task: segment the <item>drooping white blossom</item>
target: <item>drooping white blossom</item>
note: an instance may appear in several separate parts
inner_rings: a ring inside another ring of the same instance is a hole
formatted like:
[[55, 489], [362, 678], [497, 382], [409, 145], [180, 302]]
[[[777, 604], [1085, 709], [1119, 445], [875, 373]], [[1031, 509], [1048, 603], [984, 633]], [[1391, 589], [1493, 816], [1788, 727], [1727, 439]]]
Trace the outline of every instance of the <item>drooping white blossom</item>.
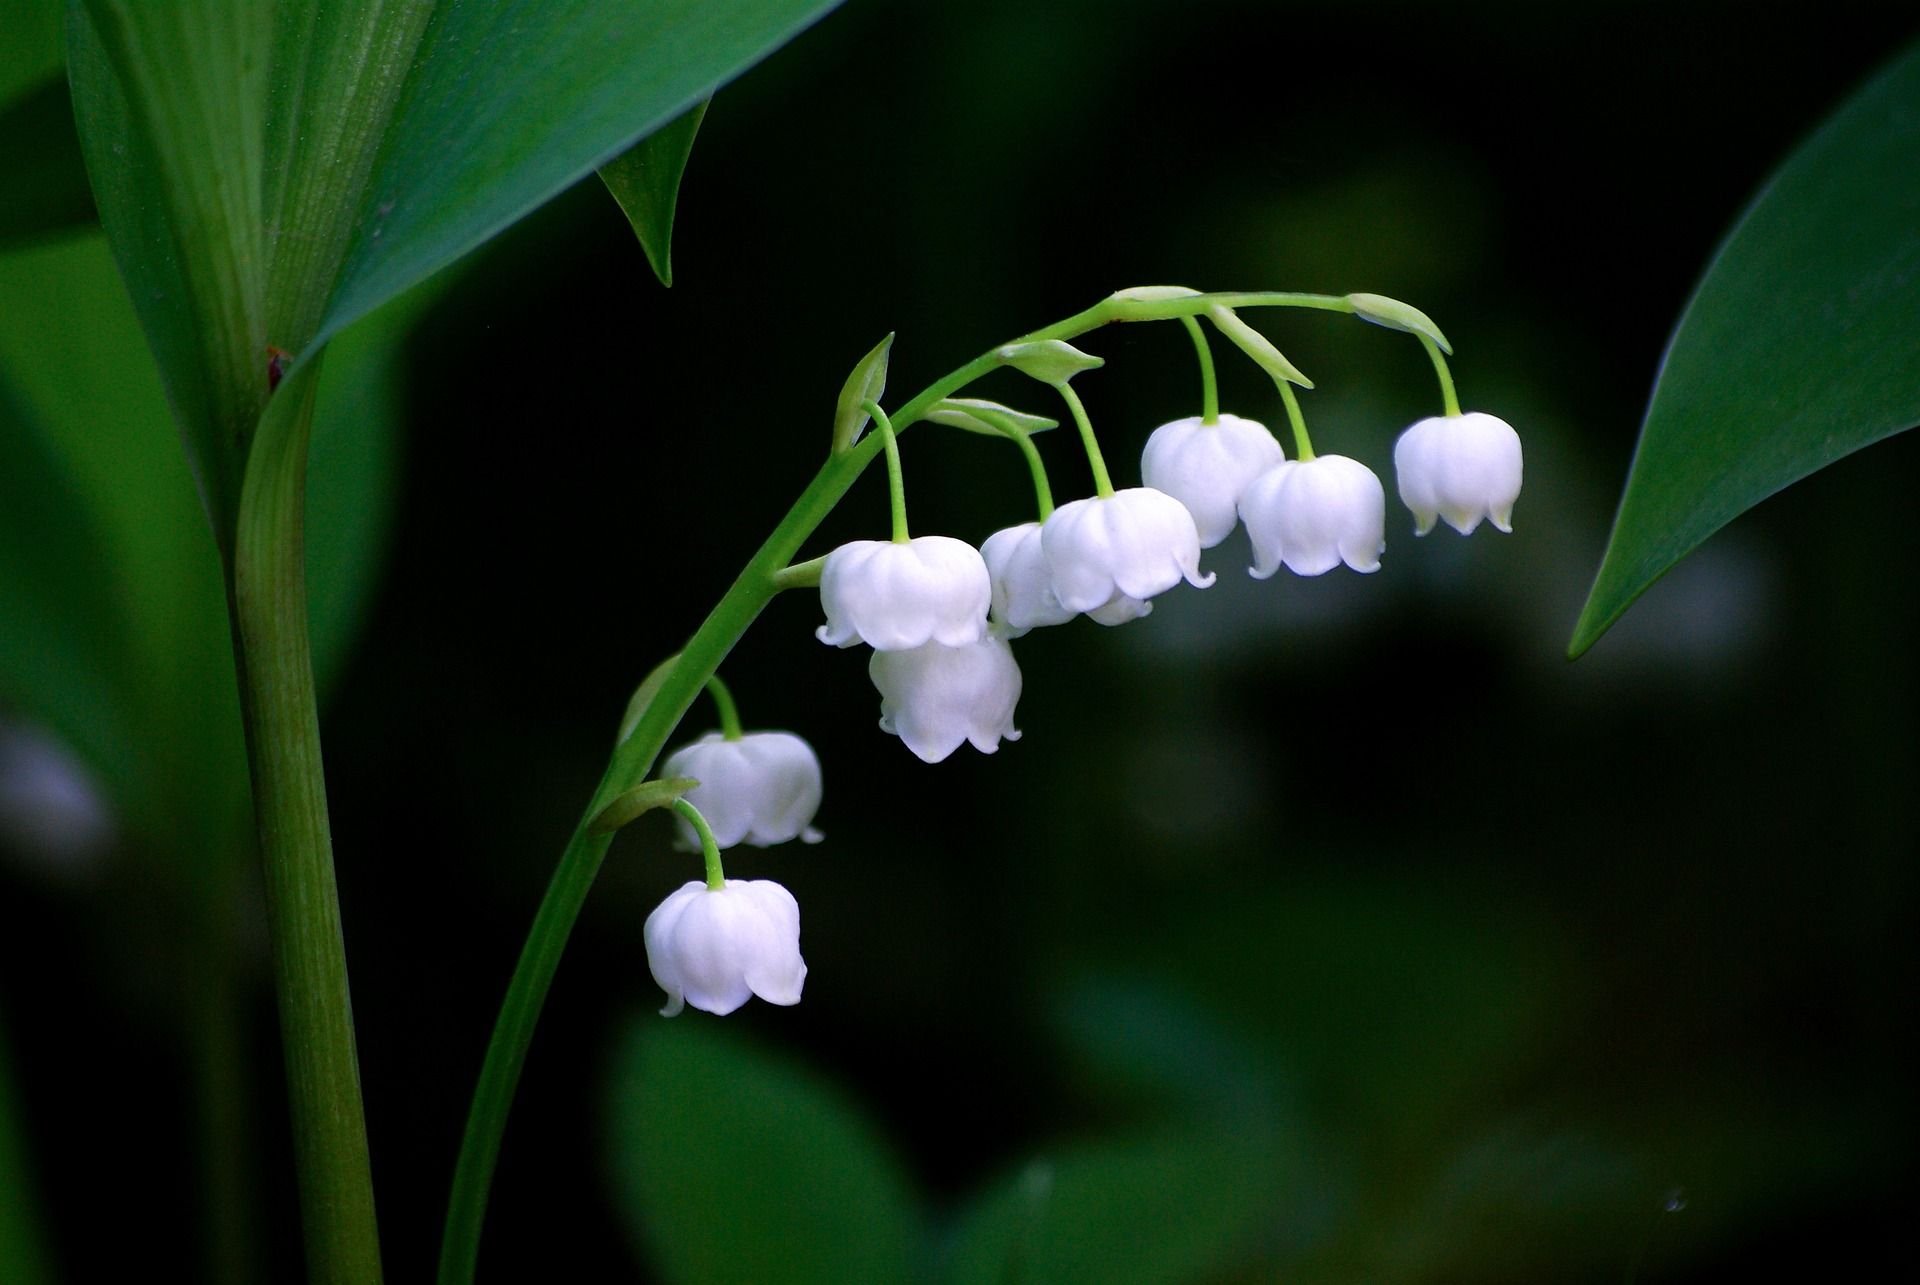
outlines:
[[957, 648], [934, 643], [908, 651], [875, 651], [870, 659], [869, 674], [882, 698], [880, 728], [897, 736], [923, 761], [936, 764], [949, 756], [965, 741], [984, 753], [994, 753], [1001, 740], [1014, 741], [1020, 737], [1012, 722], [1023, 683], [1007, 640], [991, 632], [985, 638]]
[[[747, 732], [734, 741], [715, 731], [677, 750], [664, 762], [663, 777], [690, 777], [701, 783], [684, 797], [705, 816], [721, 849], [742, 844], [764, 847], [796, 839], [816, 843], [822, 835], [810, 825], [822, 799], [822, 771], [817, 755], [805, 740], [787, 731]], [[679, 819], [680, 846], [689, 851], [699, 851], [698, 837], [686, 819]]]
[[1160, 426], [1150, 435], [1142, 455], [1141, 468], [1144, 485], [1168, 494], [1182, 503], [1193, 516], [1202, 549], [1211, 548], [1225, 540], [1236, 524], [1239, 499], [1251, 481], [1284, 460], [1283, 448], [1262, 423], [1224, 413], [1211, 425], [1199, 417], [1188, 417]]
[[1185, 580], [1197, 587], [1209, 587], [1216, 577], [1199, 573], [1200, 541], [1193, 517], [1181, 502], [1161, 491], [1142, 487], [1123, 490], [1106, 497], [1091, 497], [1060, 506], [1043, 525], [1042, 540], [1056, 596], [1065, 609], [1087, 613], [1103, 623], [1116, 623], [1145, 614], [1128, 606], [1102, 611], [1121, 598], [1145, 601]]
[[1521, 442], [1515, 430], [1503, 420], [1484, 412], [1424, 418], [1405, 430], [1395, 445], [1394, 457], [1399, 495], [1416, 518], [1416, 534], [1426, 535], [1440, 518], [1462, 534], [1471, 534], [1484, 518], [1503, 532], [1511, 532], [1511, 512], [1521, 490], [1523, 465]]
[[991, 581], [979, 551], [963, 541], [945, 536], [923, 536], [904, 542], [855, 540], [828, 553], [821, 574], [820, 591], [827, 622], [817, 630], [817, 637], [831, 645], [850, 647], [863, 641], [878, 650], [906, 650], [934, 641], [957, 647], [985, 636]]
[[1344, 456], [1325, 455], [1302, 461], [1285, 461], [1253, 481], [1240, 501], [1240, 513], [1246, 523], [1255, 559], [1251, 575], [1265, 580], [1283, 565], [1300, 576], [1319, 576], [1343, 562], [1357, 572], [1377, 571], [1384, 546], [1384, 488], [1375, 474], [1363, 464]]
[[669, 896], [647, 918], [643, 932], [650, 970], [669, 998], [661, 1015], [675, 1016], [687, 1005], [720, 1015], [729, 1014], [755, 995], [772, 1004], [791, 1005], [799, 1001], [807, 970], [799, 949], [799, 913], [796, 901], [785, 888], [771, 880], [727, 880], [721, 889], [709, 889], [703, 881], [689, 881]]
[[1051, 574], [1044, 554], [1041, 523], [1030, 522], [996, 531], [983, 542], [980, 552], [987, 565], [991, 583], [991, 619], [1005, 638], [1017, 638], [1037, 627], [1056, 625], [1072, 620], [1077, 613], [1063, 608], [1053, 590]]

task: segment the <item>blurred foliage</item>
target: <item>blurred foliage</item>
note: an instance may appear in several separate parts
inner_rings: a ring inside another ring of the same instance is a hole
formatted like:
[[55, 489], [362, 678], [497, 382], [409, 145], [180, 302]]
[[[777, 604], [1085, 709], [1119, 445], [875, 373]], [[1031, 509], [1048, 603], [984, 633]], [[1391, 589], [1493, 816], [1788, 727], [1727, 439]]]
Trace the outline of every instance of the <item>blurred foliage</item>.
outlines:
[[[1253, 584], [1238, 538], [1207, 557], [1221, 580], [1115, 632], [1079, 625], [1023, 641], [1022, 742], [927, 769], [878, 732], [864, 666], [812, 643], [815, 602], [778, 601], [727, 669], [750, 725], [795, 727], [823, 753], [826, 845], [730, 861], [793, 887], [804, 909], [809, 992], [797, 1010], [655, 1019], [639, 924], [686, 872], [657, 817], [621, 837], [555, 989], [503, 1159], [483, 1271], [505, 1281], [550, 1271], [685, 1280], [777, 1260], [772, 1278], [1090, 1280], [1512, 1282], [1867, 1276], [1904, 1260], [1915, 1126], [1907, 1067], [1920, 702], [1910, 652], [1919, 539], [1904, 517], [1920, 443], [1899, 438], [1748, 516], [1676, 569], [1577, 667], [1559, 664], [1672, 319], [1732, 215], [1804, 132], [1915, 32], [1913, 16], [1881, 6], [1672, 6], [1016, 5], [972, 7], [853, 5], [715, 101], [676, 224], [677, 289], [658, 292], [620, 212], [589, 182], [481, 254], [438, 305], [330, 350], [315, 446], [313, 591], [368, 613], [367, 646], [336, 646], [327, 746], [363, 1062], [393, 1278], [426, 1275], [472, 1073], [529, 914], [634, 682], [681, 641], [824, 450], [843, 372], [890, 329], [895, 397], [975, 351], [1130, 283], [1373, 290], [1411, 300], [1447, 331], [1465, 399], [1520, 426], [1529, 474], [1512, 538], [1390, 535], [1380, 574]], [[96, 236], [31, 246], [0, 261], [0, 701], [62, 733], [126, 810], [114, 764], [171, 763], [180, 791], [236, 791], [217, 702], [231, 700], [212, 549], [149, 360]], [[192, 934], [141, 885], [75, 889], [0, 865], [0, 960], [22, 1120], [55, 1264], [86, 1280], [193, 1253], [185, 1071], [129, 1101], [124, 1067], [174, 1065], [179, 1037], [143, 994], [161, 942]], [[1426, 366], [1406, 337], [1331, 318], [1285, 318], [1272, 333], [1319, 385], [1306, 406], [1318, 443], [1383, 467], [1395, 432], [1434, 404]], [[1028, 515], [1024, 470], [1005, 444], [922, 427], [903, 441], [915, 528], [974, 538]], [[1087, 341], [1109, 365], [1079, 381], [1122, 485], [1149, 427], [1192, 410], [1196, 380], [1174, 327], [1134, 327]], [[296, 1271], [269, 1011], [255, 1001], [247, 1085], [268, 1280]], [[116, 872], [148, 841], [194, 850], [206, 814], [129, 812]], [[884, 530], [884, 489], [870, 477], [814, 549]], [[1226, 407], [1276, 422], [1268, 386], [1221, 348]], [[1087, 487], [1070, 438], [1045, 439], [1062, 500]], [[257, 953], [250, 889], [226, 929]], [[33, 51], [34, 25], [5, 22], [0, 44]], [[43, 59], [0, 102], [58, 70]]]

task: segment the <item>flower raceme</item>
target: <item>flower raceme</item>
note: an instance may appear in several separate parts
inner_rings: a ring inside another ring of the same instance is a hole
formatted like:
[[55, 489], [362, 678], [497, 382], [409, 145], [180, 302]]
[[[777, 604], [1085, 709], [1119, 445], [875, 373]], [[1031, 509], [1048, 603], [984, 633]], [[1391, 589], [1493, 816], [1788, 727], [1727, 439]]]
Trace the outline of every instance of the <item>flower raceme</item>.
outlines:
[[[684, 796], [706, 817], [720, 849], [745, 844], [763, 848], [796, 839], [814, 844], [823, 837], [810, 825], [823, 799], [822, 773], [818, 757], [805, 740], [787, 731], [748, 732], [733, 740], [716, 731], [674, 752], [665, 762], [663, 776], [695, 778], [700, 784]], [[681, 848], [698, 852], [701, 843], [691, 825], [683, 818], [678, 821]]]
[[1057, 508], [1042, 527], [1042, 545], [1059, 605], [1076, 613], [1085, 612], [1103, 624], [1114, 624], [1146, 614], [1147, 600], [1177, 585], [1183, 579], [1201, 589], [1213, 584], [1215, 576], [1199, 573], [1200, 540], [1193, 516], [1182, 503], [1168, 494], [1145, 486], [1075, 501]]
[[1285, 461], [1255, 479], [1240, 500], [1239, 511], [1246, 524], [1255, 559], [1251, 574], [1263, 580], [1275, 574], [1281, 565], [1301, 576], [1319, 576], [1343, 562], [1357, 572], [1376, 572], [1384, 546], [1384, 490], [1377, 476], [1366, 466], [1345, 456], [1325, 455], [1302, 461]]
[[826, 622], [815, 635], [830, 645], [850, 647], [863, 642], [880, 651], [908, 650], [933, 642], [959, 647], [984, 637], [991, 593], [988, 571], [979, 551], [961, 540], [943, 536], [924, 536], [905, 541], [853, 541], [829, 552], [821, 572], [820, 591]]
[[1211, 548], [1223, 542], [1236, 526], [1240, 497], [1256, 478], [1285, 460], [1281, 445], [1261, 423], [1224, 413], [1210, 424], [1200, 417], [1189, 417], [1162, 425], [1150, 435], [1142, 455], [1141, 470], [1144, 486], [1169, 494], [1187, 508], [1194, 520], [1201, 548]]
[[799, 950], [799, 913], [796, 901], [782, 885], [768, 880], [726, 880], [718, 889], [696, 880], [685, 883], [648, 916], [643, 931], [650, 971], [669, 998], [661, 1015], [674, 1017], [687, 1005], [718, 1015], [730, 1014], [755, 995], [772, 1004], [791, 1005], [798, 1003], [807, 971]]
[[1416, 519], [1416, 535], [1426, 535], [1440, 519], [1464, 535], [1472, 533], [1484, 518], [1502, 532], [1511, 532], [1511, 512], [1521, 490], [1523, 463], [1520, 439], [1510, 424], [1490, 414], [1473, 412], [1422, 419], [1405, 430], [1395, 445], [1394, 456], [1399, 494]]
[[1017, 740], [1021, 734], [1013, 727], [1013, 716], [1022, 688], [1021, 674], [1006, 640], [993, 632], [978, 641], [954, 648], [936, 642], [908, 651], [874, 651], [869, 662], [869, 675], [882, 696], [881, 729], [897, 736], [923, 761], [936, 764], [948, 757], [965, 741], [983, 753], [994, 753], [1001, 740]]

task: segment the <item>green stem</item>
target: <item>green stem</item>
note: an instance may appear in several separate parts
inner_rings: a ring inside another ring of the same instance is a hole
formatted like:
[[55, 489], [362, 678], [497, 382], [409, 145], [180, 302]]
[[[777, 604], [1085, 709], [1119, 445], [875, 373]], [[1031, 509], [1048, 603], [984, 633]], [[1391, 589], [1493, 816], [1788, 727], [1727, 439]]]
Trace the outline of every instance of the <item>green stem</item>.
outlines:
[[1447, 361], [1434, 340], [1423, 334], [1418, 336], [1433, 364], [1440, 384], [1446, 416], [1453, 417], [1461, 415], [1454, 384]]
[[891, 514], [892, 540], [896, 543], [908, 543], [910, 539], [906, 515], [903, 475], [895, 432], [891, 421], [877, 403], [870, 400], [863, 402], [863, 407], [874, 420], [885, 452]]
[[1054, 505], [1050, 484], [1042, 458], [1028, 433], [1016, 430], [1009, 433], [1021, 450], [1029, 468], [1036, 496], [1039, 521], [1044, 523], [1052, 514]]
[[1297, 460], [1304, 462], [1314, 459], [1315, 455], [1304, 421], [1304, 417], [1290, 382], [1284, 379], [1276, 379], [1275, 382], [1285, 407], [1295, 441]]
[[[511, 979], [480, 1073], [453, 1178], [438, 1274], [439, 1285], [469, 1285], [473, 1278], [488, 1194], [508, 1113], [535, 1025], [567, 941], [604, 858], [611, 835], [591, 833], [587, 825], [609, 801], [646, 778], [665, 743], [707, 681], [773, 596], [796, 579], [785, 574], [800, 548], [892, 436], [875, 432], [828, 459], [698, 629], [620, 742], [555, 870]], [[1114, 322], [1162, 320], [1203, 314], [1214, 304], [1242, 307], [1283, 306], [1352, 313], [1354, 308], [1343, 296], [1267, 293], [1193, 296], [1148, 300], [1106, 299], [1063, 320], [1013, 339], [1012, 344], [1071, 339]], [[1002, 344], [991, 348], [922, 390], [892, 415], [896, 435], [921, 419], [938, 403], [1003, 365]]]
[[1195, 348], [1202, 380], [1203, 402], [1202, 423], [1210, 425], [1216, 423], [1219, 415], [1218, 396], [1215, 369], [1209, 345], [1198, 319], [1192, 316], [1185, 316], [1180, 319], [1190, 336]]
[[711, 892], [724, 890], [725, 877], [718, 845], [708, 822], [696, 807], [684, 798], [678, 798], [673, 801], [672, 808], [691, 824], [700, 840], [705, 867], [706, 885]]
[[1079, 431], [1093, 477], [1097, 496], [1109, 499], [1115, 492], [1084, 404], [1068, 382], [1063, 381], [1056, 386], [1068, 406]]
[[373, 1194], [332, 854], [307, 625], [303, 530], [307, 443], [319, 362], [298, 366], [269, 404], [251, 452], [240, 500], [231, 569], [230, 600], [284, 1051], [309, 1281], [317, 1285], [368, 1285], [381, 1277]]
[[743, 737], [742, 727], [735, 702], [730, 691], [716, 673], [708, 678], [705, 686], [714, 703], [724, 739], [730, 741], [738, 741]]

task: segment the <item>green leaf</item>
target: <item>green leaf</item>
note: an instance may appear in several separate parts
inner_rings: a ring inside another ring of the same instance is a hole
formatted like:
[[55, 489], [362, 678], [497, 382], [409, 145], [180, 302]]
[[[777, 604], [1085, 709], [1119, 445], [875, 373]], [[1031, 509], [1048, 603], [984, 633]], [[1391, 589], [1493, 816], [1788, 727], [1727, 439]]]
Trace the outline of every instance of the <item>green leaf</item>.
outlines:
[[600, 177], [628, 219], [657, 278], [668, 288], [672, 283], [671, 243], [679, 188], [699, 128], [711, 100], [704, 100], [690, 111], [668, 123], [619, 156], [599, 167]]
[[0, 172], [6, 175], [8, 198], [0, 206], [0, 246], [42, 237], [91, 222], [95, 213], [74, 127], [70, 98], [64, 77], [55, 77], [0, 107]]
[[935, 403], [922, 418], [927, 421], [991, 436], [1029, 435], [1057, 427], [1059, 421], [1042, 416], [1022, 412], [990, 400], [974, 398], [946, 398]]
[[1235, 1278], [1230, 1269], [1258, 1249], [1263, 1224], [1278, 1221], [1276, 1176], [1252, 1139], [1210, 1129], [1187, 1129], [1078, 1147], [1038, 1160], [996, 1186], [965, 1214], [955, 1237], [948, 1279], [955, 1285], [995, 1285], [1009, 1281], [1078, 1285], [1123, 1281], [1138, 1285]]
[[319, 332], [307, 342], [317, 344], [413, 283], [441, 268], [682, 114], [823, 15], [834, 0], [651, 0], [645, 5], [599, 3], [595, 0], [522, 0], [518, 3], [438, 5], [421, 39], [360, 205], [351, 243]]
[[832, 434], [832, 452], [837, 455], [852, 447], [871, 419], [862, 404], [868, 401], [878, 403], [884, 395], [894, 333], [890, 332], [858, 362], [847, 378], [838, 396]]
[[156, 357], [218, 539], [230, 530], [248, 443], [269, 391], [267, 339], [262, 304], [267, 263], [262, 193], [266, 91], [275, 7], [241, 0], [186, 0], [160, 5], [129, 0], [74, 0], [68, 12], [68, 57], [75, 115], [100, 216]]
[[1723, 525], [1777, 491], [1861, 447], [1920, 423], [1920, 108], [1920, 46], [1914, 47], [1843, 106], [1837, 115], [1789, 157], [1721, 247], [1679, 322], [1656, 385], [1608, 549], [1571, 641], [1570, 655], [1584, 652], [1650, 584]]
[[707, 1015], [691, 1012], [673, 1021], [649, 1017], [634, 1024], [618, 1054], [608, 1100], [610, 1158], [616, 1201], [667, 1281], [780, 1281], [783, 1285], [885, 1283], [924, 1279], [916, 1261], [921, 1238], [920, 1218], [907, 1179], [867, 1118], [841, 1093], [805, 1069], [719, 1029]]

